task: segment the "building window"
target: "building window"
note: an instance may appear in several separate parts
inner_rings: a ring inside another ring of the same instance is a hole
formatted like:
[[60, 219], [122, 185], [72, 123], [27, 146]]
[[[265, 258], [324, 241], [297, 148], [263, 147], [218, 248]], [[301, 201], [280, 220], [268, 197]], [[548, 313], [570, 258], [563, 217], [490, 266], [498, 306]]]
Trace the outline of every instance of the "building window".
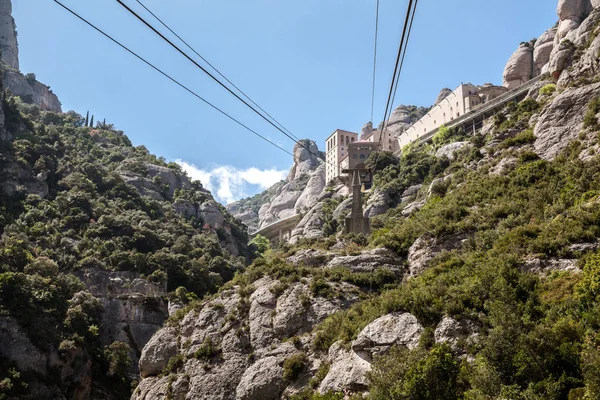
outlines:
[[437, 122], [438, 121], [434, 120], [434, 124], [437, 124]]
[[358, 157], [358, 155], [357, 154], [353, 154], [352, 158], [355, 159], [359, 158]]
[[360, 154], [360, 159], [366, 159], [366, 155], [364, 154]]

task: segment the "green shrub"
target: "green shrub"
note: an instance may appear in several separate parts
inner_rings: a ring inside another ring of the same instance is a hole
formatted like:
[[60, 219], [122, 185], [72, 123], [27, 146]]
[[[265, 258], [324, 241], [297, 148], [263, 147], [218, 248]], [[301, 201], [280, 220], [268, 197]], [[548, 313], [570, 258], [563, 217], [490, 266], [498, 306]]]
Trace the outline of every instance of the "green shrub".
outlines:
[[599, 127], [597, 115], [600, 111], [600, 97], [596, 97], [589, 102], [587, 110], [584, 116], [584, 128], [589, 128], [595, 130], [597, 130]]
[[285, 381], [292, 382], [296, 380], [306, 367], [306, 355], [303, 353], [299, 353], [293, 355], [289, 357], [284, 361], [283, 368], [283, 378]]
[[435, 345], [429, 352], [419, 349], [410, 351], [404, 348], [394, 347], [388, 355], [376, 358], [372, 371], [369, 375], [370, 383], [370, 398], [376, 400], [422, 400], [433, 399], [448, 400], [457, 399], [457, 380], [459, 369], [458, 365], [448, 345]]
[[550, 83], [542, 87], [539, 92], [542, 95], [552, 95], [556, 90], [556, 84]]
[[200, 346], [194, 353], [195, 358], [203, 360], [208, 361], [220, 354], [221, 350], [218, 346], [213, 343], [210, 337], [207, 336], [203, 342]]
[[535, 142], [536, 138], [533, 132], [533, 129], [526, 129], [526, 130], [519, 132], [515, 137], [507, 139], [500, 143], [499, 148], [506, 148], [515, 146], [519, 146], [530, 143]]

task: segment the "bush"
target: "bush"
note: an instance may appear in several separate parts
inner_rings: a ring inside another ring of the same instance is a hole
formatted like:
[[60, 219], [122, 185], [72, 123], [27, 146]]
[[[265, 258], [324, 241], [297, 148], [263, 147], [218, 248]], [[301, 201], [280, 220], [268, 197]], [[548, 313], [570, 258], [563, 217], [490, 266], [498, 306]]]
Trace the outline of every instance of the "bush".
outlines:
[[306, 367], [306, 355], [303, 353], [299, 353], [293, 355], [289, 357], [284, 361], [283, 368], [283, 379], [288, 382], [292, 382], [296, 380]]
[[597, 115], [600, 111], [600, 97], [595, 97], [597, 98], [592, 99], [588, 105], [587, 111], [584, 116], [584, 128], [589, 128], [595, 130], [599, 129], [598, 118], [597, 120]]
[[448, 345], [435, 345], [430, 352], [421, 349], [411, 350], [398, 347], [393, 347], [389, 354], [376, 358], [372, 371], [369, 375], [370, 384], [370, 398], [377, 400], [428, 400], [432, 399], [447, 400], [457, 399], [457, 379], [459, 370], [458, 365]]
[[539, 92], [542, 95], [552, 95], [556, 90], [556, 85], [552, 83], [551, 83], [542, 87]]

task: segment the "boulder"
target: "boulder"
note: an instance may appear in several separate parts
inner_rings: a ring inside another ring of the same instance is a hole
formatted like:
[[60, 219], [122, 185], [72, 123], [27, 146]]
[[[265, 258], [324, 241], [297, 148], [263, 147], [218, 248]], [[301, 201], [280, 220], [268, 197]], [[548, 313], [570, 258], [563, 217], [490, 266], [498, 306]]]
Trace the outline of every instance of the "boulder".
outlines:
[[535, 44], [533, 56], [534, 66], [534, 76], [540, 75], [544, 66], [550, 61], [550, 57], [552, 50], [554, 46], [554, 39], [557, 32], [557, 28], [552, 28], [540, 36], [537, 40]]
[[435, 155], [438, 158], [446, 157], [451, 160], [455, 159], [454, 158], [454, 152], [456, 152], [471, 145], [469, 141], [464, 141], [460, 142], [455, 142], [444, 145], [440, 147], [437, 151]]
[[379, 248], [371, 250], [363, 251], [361, 254], [353, 256], [336, 256], [327, 264], [327, 268], [342, 267], [348, 268], [354, 272], [373, 272], [380, 268], [386, 268], [400, 274], [404, 269], [402, 260], [390, 250], [385, 248]]
[[388, 192], [380, 189], [376, 188], [372, 193], [367, 202], [364, 212], [364, 216], [368, 218], [372, 218], [378, 215], [381, 215], [388, 211], [390, 208], [391, 199]]
[[463, 340], [471, 341], [475, 340], [481, 328], [480, 325], [470, 320], [463, 319], [461, 320], [457, 320], [450, 317], [444, 317], [440, 323], [437, 326], [434, 333], [435, 341], [437, 343], [448, 343], [454, 351], [456, 350], [460, 341]]
[[325, 214], [323, 211], [324, 202], [320, 201], [310, 210], [306, 214], [301, 220], [292, 232], [290, 243], [296, 243], [301, 238], [305, 238], [322, 237], [322, 230], [325, 220]]
[[513, 89], [530, 80], [533, 74], [533, 46], [529, 43], [523, 44], [513, 53], [505, 67], [503, 78], [503, 85], [509, 89]]
[[580, 22], [588, 15], [591, 10], [591, 4], [590, 0], [559, 0], [557, 8], [557, 13], [561, 21], [570, 19], [575, 21]]
[[430, 261], [439, 254], [444, 251], [449, 251], [461, 248], [467, 236], [465, 234], [460, 233], [438, 238], [430, 238], [427, 234], [418, 238], [410, 247], [407, 258], [411, 278], [421, 275], [429, 265]]
[[418, 346], [423, 327], [418, 321], [416, 317], [409, 313], [391, 313], [378, 318], [365, 327], [357, 337], [352, 344], [352, 348], [357, 354], [361, 355], [370, 361], [373, 355], [383, 354], [388, 351], [391, 346], [403, 346], [412, 349]]
[[323, 380], [318, 388], [318, 392], [322, 394], [332, 391], [336, 392], [355, 391], [365, 391], [368, 387], [368, 381], [367, 374], [371, 369], [371, 364], [367, 361], [356, 354], [354, 351], [345, 349], [342, 342], [340, 341], [333, 344], [330, 348], [328, 354], [328, 359], [331, 365], [328, 373]]
[[347, 217], [350, 212], [351, 212], [352, 206], [352, 197], [349, 197], [341, 202], [336, 208], [333, 212], [333, 218], [338, 220], [342, 220], [343, 218]]
[[571, 141], [577, 139], [583, 127], [583, 118], [587, 110], [588, 104], [591, 100], [600, 94], [600, 83], [597, 83], [579, 88], [568, 88], [554, 98], [549, 106], [545, 107], [539, 118], [534, 130], [535, 137], [534, 148], [537, 154], [542, 158], [548, 160], [552, 159], [568, 146]]
[[236, 391], [235, 400], [274, 400], [279, 399], [281, 393], [285, 387], [283, 379], [283, 361], [280, 357], [273, 356], [263, 358], [252, 365], [244, 372], [238, 385]]
[[550, 55], [550, 59], [547, 68], [548, 72], [553, 76], [555, 80], [558, 80], [562, 72], [566, 69], [572, 64], [575, 48], [572, 42], [566, 40], [554, 46], [552, 51]]
[[272, 316], [275, 311], [277, 303], [277, 297], [269, 289], [277, 283], [266, 277], [254, 283], [257, 288], [250, 297], [249, 324], [250, 339], [253, 349], [259, 349], [266, 348], [272, 344], [275, 337], [272, 324]]
[[170, 359], [176, 355], [178, 351], [177, 340], [177, 330], [171, 327], [167, 327], [158, 331], [147, 344], [143, 348], [139, 363], [140, 374], [143, 378], [160, 374], [163, 369], [168, 363]]
[[333, 259], [333, 254], [316, 249], [300, 249], [293, 255], [287, 258], [286, 261], [289, 263], [297, 265], [314, 266], [320, 266], [326, 264], [332, 257]]
[[216, 201], [212, 200], [208, 200], [202, 204], [198, 208], [198, 214], [204, 222], [214, 229], [219, 229], [223, 227], [225, 222], [225, 217], [223, 213], [219, 207]]

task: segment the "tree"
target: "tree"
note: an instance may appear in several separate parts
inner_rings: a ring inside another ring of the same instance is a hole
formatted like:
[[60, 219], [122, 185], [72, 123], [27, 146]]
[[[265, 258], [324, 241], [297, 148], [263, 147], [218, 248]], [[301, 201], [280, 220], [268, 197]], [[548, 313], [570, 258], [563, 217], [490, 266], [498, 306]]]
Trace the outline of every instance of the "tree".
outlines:
[[265, 237], [261, 235], [257, 235], [251, 240], [250, 245], [256, 254], [260, 256], [264, 255], [265, 252], [271, 248], [270, 241]]
[[116, 341], [106, 348], [105, 354], [109, 364], [108, 376], [115, 377], [121, 379], [126, 379], [128, 369], [131, 363], [131, 359], [129, 356], [130, 349], [124, 342]]
[[86, 116], [85, 122], [85, 126], [88, 127], [89, 123], [89, 111], [87, 111]]
[[365, 163], [365, 167], [369, 170], [374, 173], [378, 171], [381, 171], [391, 164], [397, 166], [400, 160], [390, 152], [385, 151], [383, 152], [372, 152]]
[[94, 116], [92, 115], [91, 119], [90, 124], [89, 126], [93, 128], [94, 126]]
[[457, 398], [457, 389], [456, 385], [459, 368], [450, 348], [447, 344], [435, 345], [429, 352], [421, 348], [410, 350], [403, 347], [393, 347], [388, 355], [376, 358], [372, 372], [368, 375], [371, 382], [370, 392], [372, 399], [380, 400], [448, 400]]

